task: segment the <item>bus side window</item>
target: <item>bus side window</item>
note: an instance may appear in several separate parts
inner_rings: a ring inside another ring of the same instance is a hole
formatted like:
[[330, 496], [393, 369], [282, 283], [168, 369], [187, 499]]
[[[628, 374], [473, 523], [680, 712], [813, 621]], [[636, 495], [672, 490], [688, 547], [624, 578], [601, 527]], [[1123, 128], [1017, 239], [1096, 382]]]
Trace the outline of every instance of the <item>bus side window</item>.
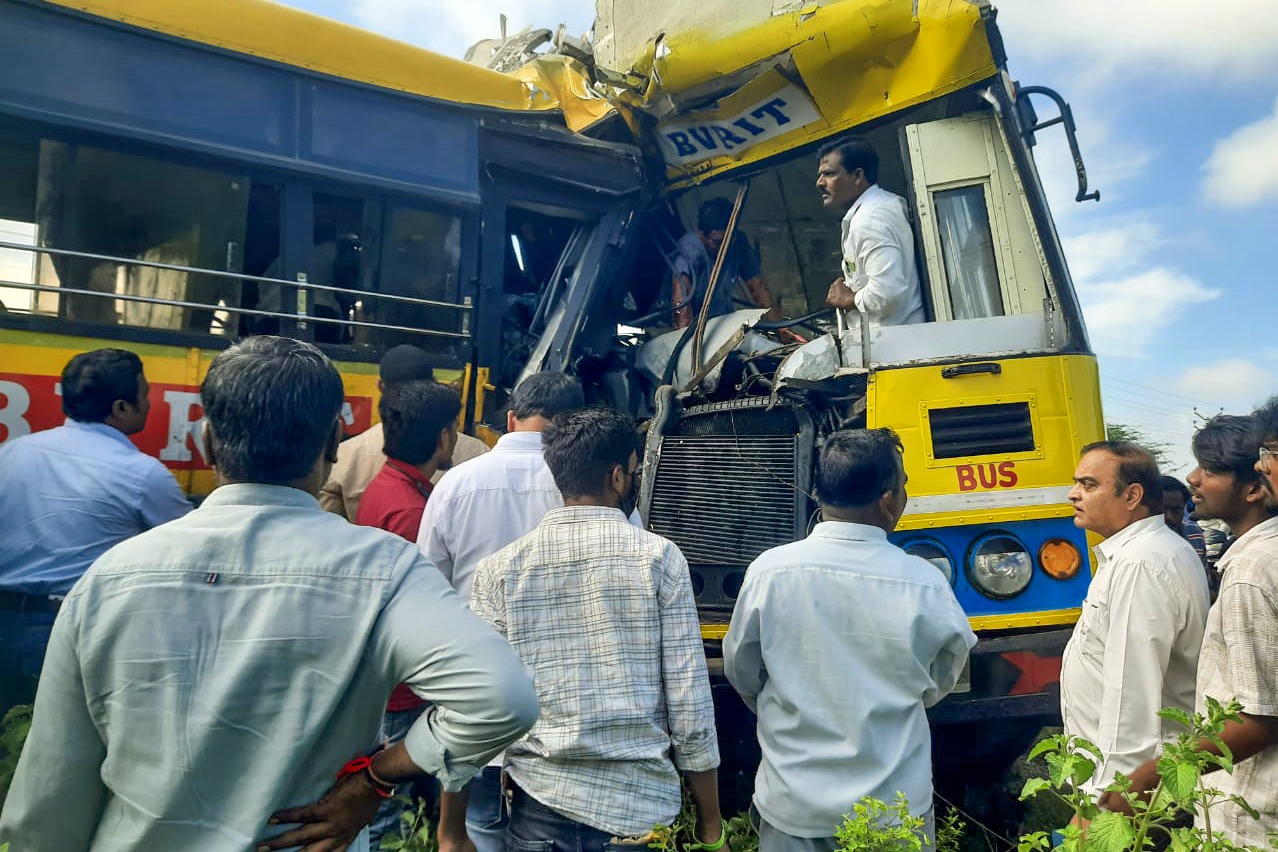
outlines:
[[23, 312], [94, 324], [131, 326], [232, 336], [238, 333], [238, 322], [226, 308], [241, 305], [241, 282], [235, 278], [188, 272], [174, 267], [191, 267], [230, 272], [243, 272], [252, 181], [246, 176], [40, 136], [16, 123], [5, 127], [0, 147], [0, 168], [28, 191], [6, 201], [4, 219], [14, 224], [10, 229], [30, 232], [33, 245], [140, 261], [145, 265], [67, 255], [41, 255], [34, 260], [29, 283], [88, 291], [75, 294], [41, 292], [18, 303]]
[[906, 149], [909, 153], [921, 253], [928, 275], [935, 320], [942, 321], [1041, 313], [1048, 293], [1043, 263], [1032, 228], [996, 119], [989, 113], [977, 113], [960, 117], [908, 125], [904, 129]]

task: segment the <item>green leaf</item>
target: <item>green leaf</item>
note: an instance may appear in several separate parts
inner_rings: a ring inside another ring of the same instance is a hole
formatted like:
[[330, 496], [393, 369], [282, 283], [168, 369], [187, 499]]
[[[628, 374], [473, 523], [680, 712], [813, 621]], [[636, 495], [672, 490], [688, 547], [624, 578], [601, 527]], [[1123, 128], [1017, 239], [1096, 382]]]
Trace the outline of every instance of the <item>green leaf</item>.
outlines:
[[1173, 798], [1179, 801], [1185, 801], [1191, 797], [1197, 785], [1200, 775], [1200, 770], [1196, 763], [1185, 761], [1179, 761], [1164, 757], [1159, 760], [1157, 766], [1165, 788]]
[[1057, 750], [1059, 747], [1061, 737], [1056, 736], [1050, 736], [1041, 740], [1035, 744], [1028, 754], [1026, 759], [1031, 761], [1047, 752]]
[[1116, 812], [1102, 811], [1091, 823], [1087, 831], [1086, 847], [1091, 852], [1125, 852], [1132, 844], [1135, 838], [1135, 831], [1129, 818]]
[[1158, 711], [1158, 716], [1174, 721], [1191, 730], [1194, 728], [1194, 722], [1189, 713], [1179, 708], [1169, 707]]
[[1030, 778], [1026, 782], [1019, 797], [1020, 800], [1023, 801], [1036, 795], [1044, 789], [1051, 789], [1052, 784], [1048, 779], [1042, 778]]
[[1260, 813], [1254, 808], [1239, 795], [1235, 794], [1229, 797], [1232, 802], [1251, 816], [1252, 819], [1260, 819]]

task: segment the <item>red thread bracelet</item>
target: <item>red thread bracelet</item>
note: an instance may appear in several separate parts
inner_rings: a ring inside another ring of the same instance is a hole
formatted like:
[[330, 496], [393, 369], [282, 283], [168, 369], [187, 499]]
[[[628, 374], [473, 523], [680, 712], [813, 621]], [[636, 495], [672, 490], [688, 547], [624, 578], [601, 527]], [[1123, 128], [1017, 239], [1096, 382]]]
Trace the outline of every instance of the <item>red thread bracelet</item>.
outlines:
[[389, 790], [385, 789], [372, 773], [372, 758], [368, 756], [360, 756], [349, 761], [342, 767], [337, 776], [338, 781], [348, 776], [360, 773], [364, 774], [375, 794], [384, 799], [390, 799], [394, 794], [393, 788]]

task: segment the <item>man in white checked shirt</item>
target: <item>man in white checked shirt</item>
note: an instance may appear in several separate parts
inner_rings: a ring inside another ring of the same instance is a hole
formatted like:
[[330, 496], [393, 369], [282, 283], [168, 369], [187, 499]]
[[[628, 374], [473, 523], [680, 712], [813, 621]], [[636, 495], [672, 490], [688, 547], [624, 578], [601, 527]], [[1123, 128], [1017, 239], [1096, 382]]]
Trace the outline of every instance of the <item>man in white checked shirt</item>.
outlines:
[[604, 408], [558, 415], [542, 433], [546, 461], [564, 497], [564, 507], [551, 510], [534, 531], [482, 561], [475, 574], [471, 607], [503, 633], [534, 676], [542, 710], [541, 723], [507, 750], [506, 771], [513, 786], [507, 848], [530, 852], [601, 852], [621, 838], [643, 837], [657, 824], [670, 824], [681, 807], [680, 772], [686, 777], [697, 813], [697, 838], [709, 849], [720, 849], [724, 837], [717, 795], [718, 751], [711, 694], [687, 564], [674, 543], [628, 523], [638, 472], [638, 438], [630, 418]]

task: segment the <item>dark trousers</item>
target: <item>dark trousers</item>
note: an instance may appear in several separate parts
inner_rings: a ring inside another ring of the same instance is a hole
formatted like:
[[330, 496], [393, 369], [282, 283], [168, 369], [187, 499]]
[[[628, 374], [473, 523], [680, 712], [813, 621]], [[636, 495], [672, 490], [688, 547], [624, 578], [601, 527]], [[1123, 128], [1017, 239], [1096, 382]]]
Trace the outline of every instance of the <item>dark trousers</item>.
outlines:
[[530, 796], [516, 785], [513, 785], [513, 795], [506, 839], [506, 852], [644, 852], [646, 846], [641, 843], [619, 843], [607, 832], [579, 823], [559, 814]]
[[0, 609], [0, 717], [14, 706], [32, 703], [55, 616], [51, 613]]

